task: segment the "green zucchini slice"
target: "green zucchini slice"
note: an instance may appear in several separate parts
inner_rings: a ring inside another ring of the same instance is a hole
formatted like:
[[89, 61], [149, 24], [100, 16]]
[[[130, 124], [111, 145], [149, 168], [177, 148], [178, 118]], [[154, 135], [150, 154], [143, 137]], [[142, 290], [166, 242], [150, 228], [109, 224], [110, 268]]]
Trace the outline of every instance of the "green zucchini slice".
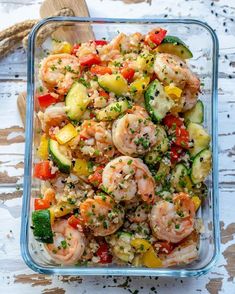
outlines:
[[51, 227], [50, 216], [50, 211], [48, 210], [37, 210], [32, 212], [33, 235], [37, 241], [45, 243], [53, 243], [53, 235]]
[[71, 167], [72, 167], [72, 163], [71, 159], [67, 157], [61, 149], [63, 148], [67, 148], [64, 146], [60, 146], [58, 142], [56, 140], [50, 139], [49, 142], [49, 153], [52, 159], [58, 167], [61, 172], [66, 173], [70, 173]]
[[179, 38], [175, 36], [171, 36], [169, 35], [164, 38], [162, 43], [157, 47], [156, 51], [162, 53], [167, 53], [176, 55], [181, 58], [184, 59], [189, 59], [193, 57], [193, 55], [186, 44]]
[[194, 158], [192, 166], [191, 174], [191, 178], [194, 184], [197, 184], [203, 182], [209, 174], [211, 170], [212, 162], [212, 154], [210, 150], [208, 149], [204, 149]]

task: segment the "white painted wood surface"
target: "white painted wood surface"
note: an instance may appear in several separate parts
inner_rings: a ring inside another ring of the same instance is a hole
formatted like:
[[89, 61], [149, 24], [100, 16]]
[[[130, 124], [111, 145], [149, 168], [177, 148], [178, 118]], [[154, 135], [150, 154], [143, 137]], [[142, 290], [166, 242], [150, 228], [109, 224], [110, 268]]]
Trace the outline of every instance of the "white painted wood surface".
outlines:
[[[225, 293], [231, 294], [235, 293], [235, 237], [235, 215], [234, 211], [235, 203], [235, 118], [234, 112], [235, 108], [235, 4], [235, 0], [154, 0], [150, 1], [136, 0], [137, 4], [128, 4], [131, 0], [120, 1], [104, 0], [87, 0], [88, 5], [91, 16], [122, 17], [142, 17], [146, 18], [161, 17], [189, 17], [207, 21], [217, 32], [220, 44], [219, 81], [219, 132], [220, 208], [222, 239], [222, 253], [219, 262], [210, 274], [196, 279], [192, 278], [182, 279], [156, 278], [84, 277], [48, 277], [33, 273], [23, 262], [20, 253], [19, 239], [20, 231], [21, 197], [22, 193], [21, 188], [23, 169], [24, 135], [16, 104], [17, 94], [26, 89], [26, 56], [23, 49], [19, 48], [12, 54], [0, 61], [0, 115], [1, 119], [0, 134], [0, 284], [0, 293], [98, 293], [181, 293]], [[0, 29], [29, 17], [33, 19], [39, 16], [40, 0], [0, 0]], [[3, 183], [8, 183], [8, 187]]]

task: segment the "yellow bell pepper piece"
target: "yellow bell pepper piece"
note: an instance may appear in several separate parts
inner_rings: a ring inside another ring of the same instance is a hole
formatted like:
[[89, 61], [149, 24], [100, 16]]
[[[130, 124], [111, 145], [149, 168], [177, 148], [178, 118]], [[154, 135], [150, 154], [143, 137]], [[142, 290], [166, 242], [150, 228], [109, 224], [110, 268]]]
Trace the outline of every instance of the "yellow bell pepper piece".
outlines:
[[147, 240], [139, 238], [135, 238], [137, 239], [133, 239], [130, 244], [138, 251], [141, 252], [146, 252], [151, 246], [151, 245]]
[[53, 42], [53, 48], [52, 50], [54, 54], [66, 53], [70, 54], [72, 50], [72, 46], [69, 42], [63, 41], [61, 42], [56, 40], [54, 41]]
[[60, 130], [55, 136], [59, 144], [64, 144], [71, 140], [72, 139], [77, 135], [77, 131], [74, 126], [70, 123], [69, 123], [61, 129]]
[[50, 221], [53, 226], [55, 220], [55, 216], [54, 209], [53, 208], [49, 208], [50, 214]]
[[196, 212], [198, 210], [201, 204], [201, 200], [198, 196], [194, 196], [191, 198], [194, 204]]
[[171, 98], [175, 100], [177, 100], [181, 97], [182, 91], [181, 89], [173, 85], [167, 85], [169, 86], [165, 86], [164, 89], [166, 94]]
[[46, 160], [48, 157], [48, 139], [47, 139], [45, 134], [41, 136], [40, 142], [37, 152], [37, 156], [41, 159]]
[[54, 218], [58, 218], [66, 215], [70, 213], [75, 207], [75, 206], [68, 203], [61, 203], [63, 204], [58, 204], [51, 207], [50, 210], [51, 213], [54, 214]]
[[144, 53], [146, 54], [140, 55], [138, 56], [136, 61], [137, 63], [138, 69], [142, 70], [145, 71], [143, 70], [148, 70], [152, 68], [153, 67], [154, 59], [154, 55], [149, 53]]
[[82, 159], [76, 159], [75, 164], [73, 170], [77, 175], [86, 176], [88, 176], [90, 173], [88, 167], [88, 162], [86, 160]]
[[137, 98], [142, 94], [144, 90], [146, 90], [147, 87], [150, 81], [150, 77], [146, 76], [147, 77], [142, 77], [137, 79], [133, 82], [130, 85], [130, 91], [133, 95], [133, 96]]
[[149, 268], [155, 268], [160, 267], [162, 266], [162, 262], [161, 260], [156, 254], [152, 246], [148, 249], [149, 250], [145, 252], [142, 258], [142, 261], [145, 266]]

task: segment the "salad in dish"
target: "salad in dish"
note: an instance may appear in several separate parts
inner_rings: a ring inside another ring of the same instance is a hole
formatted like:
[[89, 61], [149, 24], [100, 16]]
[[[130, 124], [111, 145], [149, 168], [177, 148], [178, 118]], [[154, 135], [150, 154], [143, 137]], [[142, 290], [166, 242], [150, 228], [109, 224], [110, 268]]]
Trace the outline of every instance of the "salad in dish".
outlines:
[[212, 153], [210, 149], [210, 136], [203, 126], [204, 107], [200, 97], [200, 79], [190, 68], [188, 61], [193, 55], [185, 43], [177, 37], [168, 35], [164, 28], [157, 28], [145, 34], [135, 33], [131, 35], [120, 33], [112, 40], [93, 40], [81, 43], [71, 44], [65, 41], [53, 40], [53, 48], [41, 62], [39, 68], [39, 77], [41, 84], [36, 93], [37, 118], [40, 122], [40, 141], [36, 147], [33, 175], [40, 186], [40, 193], [33, 200], [32, 225], [33, 234], [51, 263], [63, 265], [98, 265], [113, 264], [152, 268], [161, 267], [168, 267], [191, 263], [198, 258], [200, 244], [199, 237], [203, 227], [203, 220], [199, 218], [197, 212], [207, 194], [205, 181], [211, 170]]

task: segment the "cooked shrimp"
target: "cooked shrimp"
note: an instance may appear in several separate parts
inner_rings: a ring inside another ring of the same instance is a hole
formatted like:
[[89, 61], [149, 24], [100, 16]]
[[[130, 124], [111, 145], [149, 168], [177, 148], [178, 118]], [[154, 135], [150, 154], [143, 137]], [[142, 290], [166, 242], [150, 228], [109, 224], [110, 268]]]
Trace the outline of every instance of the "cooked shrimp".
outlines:
[[111, 131], [107, 122], [96, 122], [92, 120], [85, 120], [81, 126], [80, 134], [79, 149], [83, 154], [95, 159], [99, 162], [104, 162], [108, 160], [114, 156], [116, 150], [112, 140]]
[[168, 254], [167, 255], [163, 254], [158, 255], [161, 259], [164, 267], [176, 266], [177, 265], [188, 264], [197, 259], [199, 253], [198, 248], [198, 235], [195, 231], [184, 240]]
[[196, 75], [192, 72], [184, 61], [177, 56], [165, 53], [158, 53], [156, 57], [154, 65], [154, 69], [158, 79], [166, 85], [168, 85], [172, 83], [176, 86], [182, 89], [183, 91], [180, 101], [183, 106], [182, 111], [185, 111], [193, 107], [196, 103], [198, 94], [200, 90], [200, 81]]
[[67, 220], [58, 220], [52, 227], [53, 232], [54, 236], [54, 240], [53, 244], [46, 244], [45, 247], [47, 251], [55, 262], [59, 264], [67, 265], [76, 263], [80, 259], [83, 254], [85, 247], [85, 238], [83, 234], [69, 225]]
[[97, 49], [99, 52], [101, 59], [105, 61], [106, 60], [110, 60], [118, 58], [122, 56], [122, 52], [126, 52], [127, 53], [131, 51], [139, 48], [140, 42], [143, 37], [140, 33], [135, 33], [129, 36], [125, 35], [124, 33], [120, 33], [108, 44]]
[[180, 193], [173, 196], [172, 203], [165, 200], [160, 201], [154, 205], [151, 211], [150, 218], [150, 223], [152, 230], [153, 234], [159, 239], [168, 241], [176, 244], [193, 232], [195, 220], [195, 207], [193, 202], [188, 194], [184, 193]]
[[155, 183], [153, 178], [147, 166], [139, 159], [134, 158], [127, 156], [121, 156], [114, 159], [108, 163], [105, 167], [103, 171], [102, 178], [102, 183], [107, 192], [112, 194], [116, 202], [130, 200], [138, 195], [141, 196], [142, 200], [149, 203], [153, 201], [155, 193], [154, 194]]
[[63, 102], [61, 102], [50, 106], [43, 112], [39, 111], [38, 113], [38, 117], [41, 123], [43, 131], [44, 130], [47, 134], [51, 127], [58, 126], [60, 126], [61, 123], [66, 122], [67, 122], [68, 119], [65, 110], [66, 110], [65, 105]]
[[[116, 120], [113, 124], [112, 132], [114, 145], [115, 145], [119, 152], [125, 155], [134, 156], [142, 155], [146, 153], [155, 145], [157, 140], [156, 133], [156, 128], [154, 124], [150, 120], [146, 112], [143, 108], [139, 106], [140, 107], [135, 107], [134, 113], [127, 113], [122, 117]], [[139, 110], [139, 112], [136, 111]]]
[[116, 231], [122, 226], [124, 219], [124, 214], [123, 210], [119, 206], [115, 204], [114, 200], [108, 196], [95, 196], [94, 199], [89, 198], [80, 204], [80, 211], [82, 218], [87, 226], [92, 230], [95, 236], [105, 236], [113, 234]]
[[74, 78], [78, 77], [79, 71], [79, 63], [78, 58], [72, 55], [66, 53], [60, 54], [50, 55], [44, 59], [41, 64], [40, 73], [40, 77], [46, 87], [50, 90], [52, 90], [62, 95], [66, 94], [74, 82]]

